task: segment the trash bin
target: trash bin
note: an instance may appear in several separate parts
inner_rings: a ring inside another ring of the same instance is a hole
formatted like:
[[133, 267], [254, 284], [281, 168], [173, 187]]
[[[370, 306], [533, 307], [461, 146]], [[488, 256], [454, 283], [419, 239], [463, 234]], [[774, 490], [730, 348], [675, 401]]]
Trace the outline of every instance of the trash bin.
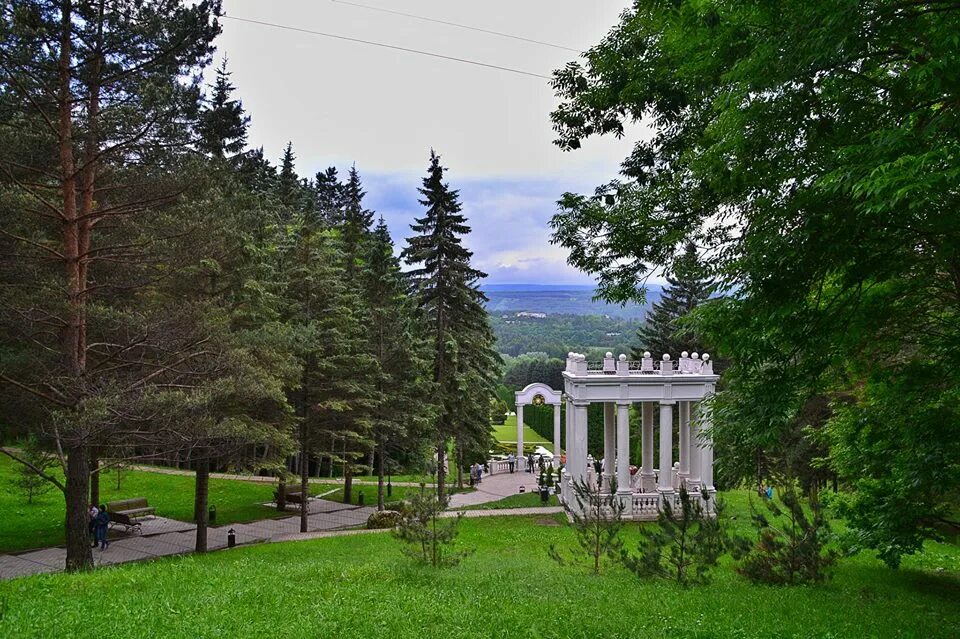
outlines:
[[544, 503], [548, 502], [550, 496], [550, 492], [549, 488], [545, 486], [541, 486], [539, 490], [540, 496], [541, 501]]

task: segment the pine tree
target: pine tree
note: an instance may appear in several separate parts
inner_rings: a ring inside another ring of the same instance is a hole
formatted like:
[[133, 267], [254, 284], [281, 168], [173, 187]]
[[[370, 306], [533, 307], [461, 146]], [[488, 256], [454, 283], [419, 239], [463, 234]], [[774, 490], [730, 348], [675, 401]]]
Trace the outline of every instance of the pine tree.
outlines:
[[471, 252], [462, 245], [462, 237], [471, 231], [461, 210], [458, 192], [444, 182], [444, 170], [437, 155], [431, 150], [430, 164], [420, 192], [423, 197], [419, 202], [428, 209], [410, 228], [417, 234], [409, 238], [402, 255], [408, 264], [418, 266], [411, 271], [416, 299], [430, 326], [432, 346], [432, 365], [438, 408], [434, 436], [437, 459], [437, 493], [443, 500], [445, 493], [447, 445], [451, 438], [458, 438], [458, 448], [477, 437], [477, 429], [486, 429], [489, 438], [488, 416], [490, 399], [494, 394], [494, 380], [499, 374], [499, 357], [493, 347], [494, 339], [483, 304], [486, 300], [476, 283], [486, 275], [470, 266]]
[[296, 158], [292, 148], [292, 142], [288, 142], [284, 150], [279, 173], [278, 194], [281, 203], [288, 207], [294, 207], [298, 205], [300, 198], [300, 182], [295, 167], [295, 162]]
[[643, 351], [649, 351], [655, 358], [667, 353], [676, 358], [682, 351], [699, 352], [705, 351], [705, 344], [688, 328], [679, 321], [696, 307], [710, 298], [716, 292], [716, 286], [701, 263], [694, 243], [688, 243], [683, 256], [675, 264], [671, 275], [667, 277], [668, 286], [664, 289], [660, 300], [655, 304], [644, 325], [638, 332], [639, 346], [632, 351], [633, 359], [641, 359]]
[[350, 168], [347, 181], [343, 186], [342, 204], [343, 208], [343, 217], [341, 225], [346, 253], [355, 259], [360, 259], [366, 252], [364, 244], [369, 235], [374, 215], [373, 211], [364, 208], [363, 199], [366, 194], [363, 190], [359, 174], [355, 165]]
[[336, 167], [330, 166], [324, 171], [318, 172], [315, 177], [314, 186], [316, 197], [316, 208], [322, 221], [328, 226], [336, 226], [343, 222], [344, 193], [345, 187], [340, 181]]
[[384, 477], [387, 459], [392, 449], [402, 447], [412, 450], [428, 428], [427, 418], [430, 414], [429, 367], [427, 344], [424, 338], [420, 314], [408, 296], [406, 282], [400, 270], [399, 259], [394, 256], [394, 246], [382, 216], [371, 236], [364, 275], [364, 287], [369, 320], [369, 335], [371, 351], [378, 364], [376, 405], [373, 411], [372, 428], [376, 449], [376, 473], [378, 477], [378, 510], [384, 509]]
[[212, 88], [212, 93], [200, 113], [198, 127], [198, 148], [203, 152], [218, 158], [233, 156], [241, 152], [246, 145], [247, 131], [250, 119], [245, 113], [241, 101], [232, 99], [231, 96], [236, 87], [230, 82], [230, 74], [227, 70], [227, 61], [226, 56], [216, 72], [216, 78]]

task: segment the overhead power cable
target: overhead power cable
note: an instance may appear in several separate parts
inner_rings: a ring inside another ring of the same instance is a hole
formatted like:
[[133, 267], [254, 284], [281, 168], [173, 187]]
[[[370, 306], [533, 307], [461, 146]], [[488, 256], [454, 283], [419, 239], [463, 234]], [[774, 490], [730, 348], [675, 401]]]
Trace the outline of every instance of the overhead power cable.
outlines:
[[428, 17], [349, 1], [347, 0], [332, 0], [332, 2], [384, 13], [450, 26], [530, 43], [567, 51], [578, 53], [583, 53], [583, 50], [565, 46], [497, 31]]
[[350, 37], [280, 24], [232, 16], [223, 15], [221, 18], [242, 22], [314, 35], [323, 37], [373, 46], [410, 53], [493, 69], [533, 77], [551, 80], [550, 76], [508, 67], [491, 64], [469, 59], [451, 56], [379, 42]]

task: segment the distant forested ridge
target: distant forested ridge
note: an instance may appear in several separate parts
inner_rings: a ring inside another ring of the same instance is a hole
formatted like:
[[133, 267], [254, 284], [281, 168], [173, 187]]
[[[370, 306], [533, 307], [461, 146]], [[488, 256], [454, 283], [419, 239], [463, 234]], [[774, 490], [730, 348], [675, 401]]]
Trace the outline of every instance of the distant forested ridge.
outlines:
[[544, 317], [530, 316], [542, 313], [531, 311], [504, 313], [491, 312], [491, 323], [497, 339], [497, 350], [503, 354], [517, 356], [524, 353], [541, 352], [556, 358], [564, 358], [569, 351], [574, 350], [581, 352], [610, 350], [616, 353], [629, 353], [631, 344], [635, 342], [637, 330], [642, 322], [636, 319], [627, 319], [600, 315], [548, 314]]
[[651, 284], [647, 293], [646, 303], [642, 305], [631, 302], [624, 305], [612, 304], [594, 299], [595, 289], [590, 286], [554, 285], [505, 284], [484, 286], [483, 290], [489, 299], [486, 308], [492, 314], [521, 311], [542, 312], [549, 314], [588, 315], [595, 315], [634, 319], [643, 319], [651, 305], [659, 299], [660, 287]]

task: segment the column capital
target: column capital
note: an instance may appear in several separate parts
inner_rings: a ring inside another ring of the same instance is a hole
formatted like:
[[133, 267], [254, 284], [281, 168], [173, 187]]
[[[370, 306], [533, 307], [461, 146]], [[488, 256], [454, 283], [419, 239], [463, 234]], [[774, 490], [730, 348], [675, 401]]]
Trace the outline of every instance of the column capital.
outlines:
[[618, 400], [615, 402], [618, 407], [623, 407], [621, 406], [629, 407], [633, 405], [635, 403], [631, 400]]
[[672, 406], [678, 404], [677, 400], [659, 400], [658, 403], [662, 406]]
[[570, 402], [576, 407], [588, 407], [592, 402], [588, 400], [575, 399]]

